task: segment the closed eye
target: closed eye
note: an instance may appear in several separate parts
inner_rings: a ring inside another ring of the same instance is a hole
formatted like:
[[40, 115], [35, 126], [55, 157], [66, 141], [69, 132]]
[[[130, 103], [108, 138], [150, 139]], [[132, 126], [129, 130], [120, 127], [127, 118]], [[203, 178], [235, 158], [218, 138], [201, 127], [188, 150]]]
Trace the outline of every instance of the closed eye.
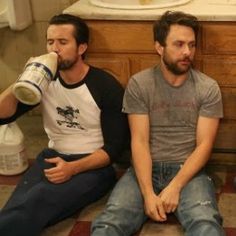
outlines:
[[174, 42], [174, 45], [179, 48], [181, 48], [184, 44], [184, 42], [182, 41], [178, 41]]
[[54, 41], [55, 40], [48, 39], [47, 42], [48, 45], [52, 45]]
[[60, 39], [59, 42], [61, 45], [66, 45], [68, 42], [68, 40], [64, 39]]

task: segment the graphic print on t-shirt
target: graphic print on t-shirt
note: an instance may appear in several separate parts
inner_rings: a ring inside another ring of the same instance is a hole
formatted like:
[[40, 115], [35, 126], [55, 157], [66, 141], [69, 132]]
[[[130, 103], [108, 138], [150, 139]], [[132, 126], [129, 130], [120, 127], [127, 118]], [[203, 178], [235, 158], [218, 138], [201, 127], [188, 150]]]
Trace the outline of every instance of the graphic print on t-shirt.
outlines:
[[66, 106], [65, 108], [57, 107], [57, 113], [64, 118], [62, 119], [64, 120], [56, 120], [58, 124], [58, 125], [63, 126], [61, 125], [66, 125], [66, 127], [71, 128], [77, 128], [83, 130], [85, 130], [80, 124], [78, 121], [78, 117], [77, 114], [79, 114], [79, 109], [75, 109], [70, 106]]

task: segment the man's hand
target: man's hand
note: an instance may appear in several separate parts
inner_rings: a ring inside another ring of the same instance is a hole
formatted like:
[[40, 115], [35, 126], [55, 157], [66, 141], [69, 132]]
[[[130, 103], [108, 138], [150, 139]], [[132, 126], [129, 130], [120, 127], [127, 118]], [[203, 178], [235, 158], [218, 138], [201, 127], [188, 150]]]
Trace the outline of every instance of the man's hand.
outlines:
[[166, 221], [167, 218], [166, 215], [164, 208], [163, 203], [160, 197], [154, 194], [152, 195], [150, 195], [145, 198], [145, 211], [146, 215], [152, 219], [152, 220], [161, 222]]
[[63, 182], [67, 181], [72, 177], [73, 173], [73, 171], [72, 162], [67, 162], [62, 159], [59, 157], [57, 157], [53, 158], [45, 159], [46, 162], [53, 164], [56, 166], [49, 169], [45, 169], [44, 171], [45, 175], [48, 180], [49, 181], [55, 184], [63, 183]]
[[180, 194], [180, 190], [176, 187], [175, 187], [170, 184], [165, 188], [164, 188], [158, 196], [160, 197], [163, 203], [164, 209], [166, 213], [170, 213], [175, 211], [178, 205], [179, 201]]

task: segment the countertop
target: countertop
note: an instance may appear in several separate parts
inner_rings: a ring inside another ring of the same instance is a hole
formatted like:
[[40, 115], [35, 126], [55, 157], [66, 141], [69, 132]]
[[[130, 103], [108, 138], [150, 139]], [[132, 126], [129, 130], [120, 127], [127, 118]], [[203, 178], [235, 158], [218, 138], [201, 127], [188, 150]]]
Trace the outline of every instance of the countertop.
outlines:
[[236, 0], [193, 0], [186, 4], [178, 6], [159, 9], [133, 10], [107, 9], [109, 8], [96, 7], [90, 3], [89, 4], [89, 0], [80, 0], [69, 7], [62, 12], [67, 13], [79, 16], [84, 19], [99, 20], [144, 20], [142, 21], [149, 20], [156, 20], [167, 10], [177, 10], [192, 14], [198, 17], [199, 21], [236, 21]]

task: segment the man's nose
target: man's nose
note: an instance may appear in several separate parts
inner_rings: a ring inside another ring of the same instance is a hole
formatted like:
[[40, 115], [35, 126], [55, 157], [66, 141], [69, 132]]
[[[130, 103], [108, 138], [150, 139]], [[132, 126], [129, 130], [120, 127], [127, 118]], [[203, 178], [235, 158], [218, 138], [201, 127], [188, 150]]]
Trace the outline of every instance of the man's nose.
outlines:
[[189, 45], [185, 45], [183, 51], [184, 55], [190, 55], [192, 51], [190, 46]]
[[50, 45], [50, 51], [52, 51], [58, 53], [59, 52], [59, 48], [57, 43], [52, 43], [54, 44]]

